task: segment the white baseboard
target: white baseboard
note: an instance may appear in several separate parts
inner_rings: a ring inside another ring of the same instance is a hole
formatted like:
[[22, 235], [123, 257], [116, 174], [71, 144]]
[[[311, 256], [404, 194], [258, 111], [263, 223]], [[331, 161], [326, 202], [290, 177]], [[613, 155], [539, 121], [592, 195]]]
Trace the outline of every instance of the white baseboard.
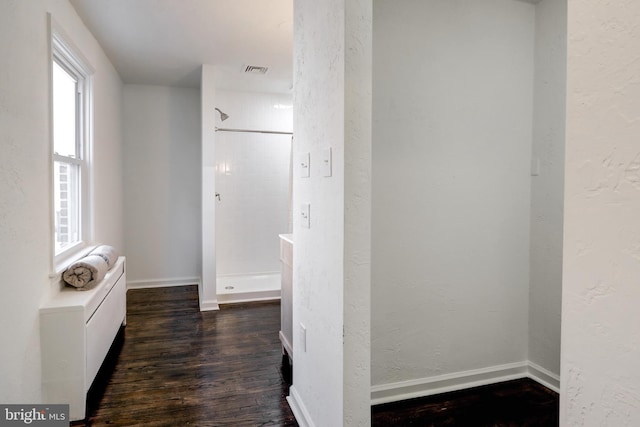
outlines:
[[454, 391], [517, 379], [529, 378], [558, 393], [560, 381], [559, 376], [529, 361], [524, 361], [475, 370], [466, 371], [426, 378], [372, 386], [371, 391], [371, 401], [372, 405], [382, 404]]
[[315, 427], [315, 425], [312, 421], [310, 416], [295, 387], [296, 386], [291, 386], [289, 390], [289, 395], [286, 399], [300, 427]]
[[528, 377], [537, 382], [554, 391], [558, 394], [560, 391], [560, 376], [528, 360]]
[[184, 277], [182, 278], [158, 279], [153, 279], [137, 280], [127, 281], [127, 289], [141, 289], [148, 288], [171, 287], [175, 286], [200, 285], [200, 277]]
[[270, 291], [240, 292], [236, 293], [221, 293], [217, 294], [217, 301], [221, 304], [230, 304], [250, 302], [269, 301], [281, 300], [281, 290], [272, 290]]
[[505, 381], [526, 377], [528, 365], [525, 361], [480, 369], [472, 370], [426, 378], [372, 386], [371, 399], [373, 405], [427, 396]]
[[[159, 288], [166, 287], [185, 286], [194, 285], [198, 286], [199, 292], [199, 299], [200, 297], [201, 279], [198, 277], [185, 277], [181, 278], [161, 279], [136, 280], [127, 281], [127, 290], [134, 289]], [[199, 306], [201, 311], [210, 311], [219, 310], [218, 300], [206, 301], [200, 300]]]
[[200, 311], [215, 311], [219, 310], [219, 305], [217, 301], [216, 300], [204, 301], [201, 300], [199, 305], [200, 309]]

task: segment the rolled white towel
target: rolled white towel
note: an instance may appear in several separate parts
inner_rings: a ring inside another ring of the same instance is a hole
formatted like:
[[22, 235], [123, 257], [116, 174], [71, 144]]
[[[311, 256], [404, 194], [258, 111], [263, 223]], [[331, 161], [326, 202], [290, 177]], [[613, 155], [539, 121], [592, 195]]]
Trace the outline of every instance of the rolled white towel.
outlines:
[[109, 266], [102, 255], [92, 253], [77, 261], [67, 268], [63, 274], [63, 280], [70, 285], [75, 287], [79, 290], [87, 290], [92, 288], [103, 279], [109, 268]]
[[89, 255], [96, 255], [102, 257], [105, 261], [107, 263], [108, 269], [111, 269], [115, 264], [118, 258], [118, 254], [115, 248], [111, 246], [107, 245], [100, 245], [92, 251]]

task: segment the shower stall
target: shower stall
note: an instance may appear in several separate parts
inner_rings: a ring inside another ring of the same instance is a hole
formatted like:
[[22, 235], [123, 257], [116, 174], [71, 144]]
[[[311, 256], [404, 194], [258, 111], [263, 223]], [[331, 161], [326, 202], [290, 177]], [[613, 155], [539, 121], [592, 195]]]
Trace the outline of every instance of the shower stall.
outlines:
[[[248, 120], [235, 119], [234, 110], [225, 108], [229, 115], [216, 108], [220, 116], [215, 138], [215, 201], [216, 291], [219, 303], [230, 303], [274, 299], [279, 298], [281, 285], [278, 235], [289, 232], [291, 183], [290, 171], [292, 135], [290, 122], [286, 120], [275, 120], [273, 116], [282, 117], [282, 111], [272, 111], [268, 126], [254, 119], [253, 126], [249, 126]], [[262, 108], [262, 116], [270, 111]], [[227, 128], [222, 126], [231, 123]]]

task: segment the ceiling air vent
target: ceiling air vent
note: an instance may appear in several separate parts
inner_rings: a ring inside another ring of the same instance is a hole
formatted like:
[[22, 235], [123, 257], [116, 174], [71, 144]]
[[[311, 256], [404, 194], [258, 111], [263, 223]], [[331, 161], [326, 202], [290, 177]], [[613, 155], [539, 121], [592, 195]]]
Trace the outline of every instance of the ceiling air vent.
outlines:
[[266, 74], [268, 70], [268, 67], [247, 65], [244, 70], [245, 73], [254, 74]]

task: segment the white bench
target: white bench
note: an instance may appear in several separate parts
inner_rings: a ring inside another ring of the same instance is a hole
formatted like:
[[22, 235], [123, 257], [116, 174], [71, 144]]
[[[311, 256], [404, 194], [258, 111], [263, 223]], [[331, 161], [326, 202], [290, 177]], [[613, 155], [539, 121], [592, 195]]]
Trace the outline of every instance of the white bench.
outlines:
[[45, 403], [58, 404], [70, 404], [70, 420], [80, 420], [85, 418], [87, 392], [119, 330], [120, 326], [126, 324], [126, 282], [125, 257], [119, 257], [113, 268], [108, 271], [104, 278], [95, 288], [85, 291], [79, 291], [71, 287], [66, 287], [40, 308], [40, 321], [43, 391]]

